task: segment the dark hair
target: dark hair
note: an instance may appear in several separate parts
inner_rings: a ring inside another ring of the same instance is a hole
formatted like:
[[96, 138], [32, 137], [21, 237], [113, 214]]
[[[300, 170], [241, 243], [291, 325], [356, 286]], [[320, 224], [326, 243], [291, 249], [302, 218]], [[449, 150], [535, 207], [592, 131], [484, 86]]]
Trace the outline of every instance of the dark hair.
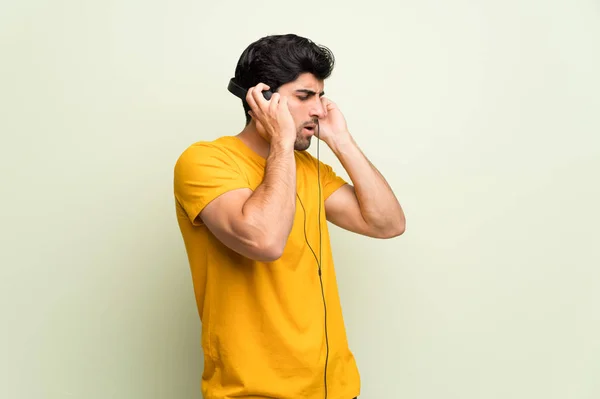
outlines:
[[[264, 37], [250, 44], [241, 55], [235, 70], [235, 82], [246, 89], [252, 87], [261, 82], [267, 84], [272, 92], [276, 92], [281, 85], [294, 81], [303, 73], [310, 73], [320, 80], [324, 80], [330, 76], [333, 70], [335, 62], [333, 54], [327, 47], [317, 44], [306, 38], [293, 34], [273, 35]], [[244, 99], [243, 103], [247, 125], [252, 118], [248, 115], [249, 106]]]

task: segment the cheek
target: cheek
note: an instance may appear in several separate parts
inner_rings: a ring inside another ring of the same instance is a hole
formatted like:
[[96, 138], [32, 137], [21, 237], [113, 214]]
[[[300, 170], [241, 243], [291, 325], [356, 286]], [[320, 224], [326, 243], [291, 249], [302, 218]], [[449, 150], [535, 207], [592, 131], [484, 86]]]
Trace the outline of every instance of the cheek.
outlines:
[[297, 124], [299, 123], [301, 119], [300, 114], [301, 116], [301, 113], [297, 107], [288, 106], [289, 110], [296, 125]]
[[310, 119], [309, 116], [309, 111], [307, 106], [301, 105], [293, 105], [289, 104], [288, 107], [293, 118], [296, 124], [300, 124], [305, 122], [306, 120]]

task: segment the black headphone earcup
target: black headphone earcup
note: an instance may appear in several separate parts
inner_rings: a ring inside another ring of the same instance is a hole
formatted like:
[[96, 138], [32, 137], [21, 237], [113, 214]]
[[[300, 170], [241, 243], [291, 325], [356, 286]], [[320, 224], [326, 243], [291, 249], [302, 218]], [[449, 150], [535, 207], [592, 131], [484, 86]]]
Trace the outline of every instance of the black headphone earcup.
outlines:
[[[245, 102], [247, 91], [247, 90], [240, 86], [235, 82], [234, 78], [231, 78], [228, 85], [228, 90], [237, 97], [241, 99]], [[273, 92], [266, 90], [268, 91], [263, 91], [263, 95], [266, 100], [270, 100], [272, 96]]]

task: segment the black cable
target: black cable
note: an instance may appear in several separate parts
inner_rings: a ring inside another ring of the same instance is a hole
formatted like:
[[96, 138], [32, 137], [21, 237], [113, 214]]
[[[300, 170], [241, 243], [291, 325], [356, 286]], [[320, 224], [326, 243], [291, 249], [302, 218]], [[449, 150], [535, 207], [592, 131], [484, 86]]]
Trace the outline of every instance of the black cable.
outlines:
[[320, 127], [318, 119], [317, 122], [317, 165], [319, 209], [318, 215], [319, 237], [319, 274], [324, 310], [324, 322], [326, 342], [326, 357], [324, 371], [324, 377], [325, 399], [327, 399], [328, 390], [327, 387], [327, 370], [329, 354], [329, 342], [328, 338], [327, 315], [326, 299], [325, 297], [322, 276], [322, 240], [321, 217], [321, 208], [322, 203], [321, 198], [321, 190], [320, 169], [319, 152], [320, 132]]
[[308, 240], [306, 229], [306, 210], [298, 194], [297, 195], [304, 212], [304, 230], [305, 240], [312, 253], [317, 263], [324, 309], [324, 320], [326, 343], [326, 355], [324, 371], [324, 377], [325, 399], [327, 399], [328, 390], [327, 387], [327, 370], [329, 354], [329, 346], [327, 322], [327, 310], [322, 277], [322, 267], [321, 269], [322, 261], [322, 240], [321, 217], [321, 192], [320, 169], [319, 153], [320, 131], [320, 126], [317, 119], [317, 165], [318, 187], [318, 202], [319, 206], [318, 217], [319, 243], [319, 256], [318, 258]]

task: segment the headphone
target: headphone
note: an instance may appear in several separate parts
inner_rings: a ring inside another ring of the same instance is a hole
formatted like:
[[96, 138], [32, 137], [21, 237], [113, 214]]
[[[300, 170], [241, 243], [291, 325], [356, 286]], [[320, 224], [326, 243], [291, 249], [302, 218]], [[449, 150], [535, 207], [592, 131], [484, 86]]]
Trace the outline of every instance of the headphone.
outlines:
[[[234, 78], [232, 78], [229, 82], [228, 89], [230, 92], [244, 101], [246, 101], [246, 98], [247, 90], [240, 86], [235, 82]], [[272, 96], [273, 93], [269, 90], [264, 90], [263, 92], [263, 96], [264, 96], [266, 100], [270, 100]]]
[[[316, 254], [309, 242], [306, 231], [306, 210], [298, 194], [296, 195], [304, 212], [304, 230], [305, 240], [315, 259], [318, 267], [318, 273], [320, 281], [325, 317], [326, 358], [325, 363], [324, 377], [325, 399], [327, 399], [327, 367], [329, 356], [329, 344], [327, 324], [327, 309], [322, 278], [321, 260], [322, 256], [321, 252], [322, 248], [321, 241], [322, 237], [321, 226], [321, 196], [320, 173], [319, 148], [320, 136], [320, 126], [317, 118], [317, 171], [319, 202], [318, 224], [319, 236], [319, 258]], [[228, 85], [228, 90], [237, 97], [246, 102], [247, 89], [243, 88], [235, 82], [235, 78], [231, 78]], [[262, 94], [267, 101], [271, 99], [273, 92], [269, 90], [263, 90]]]

